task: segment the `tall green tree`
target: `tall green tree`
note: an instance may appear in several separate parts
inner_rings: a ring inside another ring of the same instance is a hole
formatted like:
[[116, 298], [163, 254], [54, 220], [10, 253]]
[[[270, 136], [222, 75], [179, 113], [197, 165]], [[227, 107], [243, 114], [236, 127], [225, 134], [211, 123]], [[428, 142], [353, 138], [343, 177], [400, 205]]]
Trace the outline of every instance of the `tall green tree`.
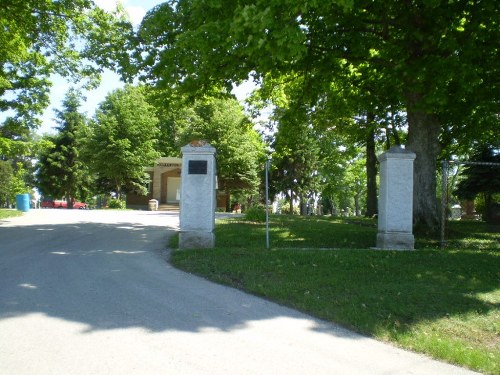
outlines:
[[177, 150], [194, 139], [204, 139], [216, 148], [217, 168], [219, 187], [229, 193], [233, 193], [237, 191], [245, 191], [249, 194], [256, 193], [260, 182], [259, 173], [262, 167], [265, 156], [264, 145], [258, 132], [253, 129], [253, 125], [236, 99], [228, 97], [207, 97], [195, 101], [192, 105], [183, 107], [179, 111], [173, 112], [175, 128], [177, 135]]
[[90, 0], [3, 0], [0, 9], [0, 112], [4, 120], [0, 127], [0, 137], [9, 140], [18, 140], [40, 125], [39, 116], [49, 104], [50, 75], [57, 74], [79, 82], [86, 77], [90, 85], [96, 83], [103, 68], [117, 69], [117, 61], [122, 67], [127, 67], [128, 56], [125, 48], [127, 37], [132, 32], [132, 25], [127, 20], [122, 7], [113, 14], [107, 13]]
[[120, 199], [123, 193], [134, 192], [141, 194], [146, 194], [147, 177], [144, 172], [144, 168], [151, 165], [160, 155], [156, 149], [157, 138], [159, 134], [158, 127], [158, 120], [155, 115], [155, 109], [147, 102], [143, 87], [127, 85], [122, 89], [115, 90], [106, 97], [97, 110], [85, 145], [85, 157], [97, 179], [99, 185], [102, 192], [115, 192]]
[[68, 203], [67, 207], [72, 208], [72, 200], [85, 198], [84, 193], [88, 188], [86, 185], [89, 172], [87, 165], [83, 162], [80, 154], [82, 145], [81, 135], [84, 134], [87, 121], [86, 116], [78, 111], [82, 100], [80, 93], [74, 89], [70, 89], [66, 95], [63, 101], [61, 110], [56, 110], [57, 135], [48, 137], [54, 145], [40, 155], [37, 171], [37, 178], [39, 190], [45, 195], [50, 195], [54, 197], [65, 197]]
[[314, 136], [312, 129], [305, 116], [298, 117], [296, 111], [288, 111], [284, 108], [279, 111], [276, 119], [278, 123], [277, 130], [272, 146], [274, 150], [273, 155], [271, 181], [273, 187], [274, 193], [284, 193], [290, 205], [290, 213], [294, 212], [293, 207], [294, 199], [301, 203], [301, 214], [305, 203], [317, 194], [319, 178], [318, 174], [319, 164], [319, 148], [317, 140]]
[[307, 83], [304, 87], [304, 95], [314, 102], [331, 82], [362, 66], [369, 66], [365, 73], [361, 70], [352, 79], [370, 80], [370, 74], [375, 71], [382, 76], [375, 89], [383, 94], [390, 93], [395, 99], [392, 105], [402, 104], [407, 112], [408, 126], [407, 147], [416, 153], [414, 187], [414, 222], [432, 228], [438, 224], [438, 208], [436, 202], [436, 161], [440, 151], [439, 139], [447, 118], [467, 117], [467, 112], [478, 109], [482, 117], [487, 116], [498, 102], [498, 85], [497, 42], [500, 38], [498, 24], [498, 3], [493, 0], [476, 2], [467, 0], [448, 1], [434, 0], [372, 2], [339, 0], [298, 2], [294, 0], [212, 0], [181, 0], [164, 2], [148, 13], [138, 33], [137, 57], [144, 79], [161, 86], [180, 85], [189, 91], [204, 90], [219, 82], [228, 87], [252, 74], [258, 78], [268, 74], [280, 75], [292, 73], [302, 75]]

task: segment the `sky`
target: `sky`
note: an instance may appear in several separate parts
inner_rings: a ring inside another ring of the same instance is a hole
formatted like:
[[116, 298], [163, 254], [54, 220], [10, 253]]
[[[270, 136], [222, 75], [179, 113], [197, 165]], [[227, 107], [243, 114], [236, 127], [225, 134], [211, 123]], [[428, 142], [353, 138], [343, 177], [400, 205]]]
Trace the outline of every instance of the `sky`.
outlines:
[[[105, 71], [102, 77], [100, 86], [96, 89], [83, 93], [86, 98], [80, 110], [89, 117], [93, 116], [97, 107], [105, 98], [108, 93], [125, 85], [120, 80], [118, 75], [110, 71]], [[54, 127], [56, 126], [54, 109], [61, 109], [61, 104], [70, 86], [64, 79], [58, 76], [53, 76], [52, 79], [53, 84], [50, 96], [51, 104], [45, 111], [42, 117], [42, 125], [37, 132], [38, 134], [51, 133], [55, 133]], [[165, 0], [93, 0], [97, 5], [106, 10], [110, 11], [116, 8], [116, 3], [119, 2], [123, 5], [134, 25], [139, 25], [146, 12]], [[233, 91], [236, 96], [239, 100], [243, 100], [255, 86], [250, 82], [246, 82]]]

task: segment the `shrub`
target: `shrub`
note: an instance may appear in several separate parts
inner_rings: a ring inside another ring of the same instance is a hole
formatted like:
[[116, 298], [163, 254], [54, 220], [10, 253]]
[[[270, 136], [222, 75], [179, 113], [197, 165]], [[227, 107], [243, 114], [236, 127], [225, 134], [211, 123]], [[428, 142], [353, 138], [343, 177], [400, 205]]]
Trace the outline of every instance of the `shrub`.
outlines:
[[282, 200], [284, 201], [280, 201], [279, 210], [280, 213], [283, 214], [289, 215], [290, 214], [295, 215], [299, 215], [300, 213], [299, 207], [295, 206], [293, 207], [293, 211], [291, 214], [290, 210], [290, 206], [288, 201]]
[[118, 199], [111, 199], [108, 205], [109, 208], [114, 209], [125, 209], [126, 207], [126, 201]]
[[250, 221], [259, 222], [265, 222], [266, 220], [266, 212], [265, 207], [261, 206], [253, 206], [249, 208], [248, 208], [245, 213], [245, 218]]

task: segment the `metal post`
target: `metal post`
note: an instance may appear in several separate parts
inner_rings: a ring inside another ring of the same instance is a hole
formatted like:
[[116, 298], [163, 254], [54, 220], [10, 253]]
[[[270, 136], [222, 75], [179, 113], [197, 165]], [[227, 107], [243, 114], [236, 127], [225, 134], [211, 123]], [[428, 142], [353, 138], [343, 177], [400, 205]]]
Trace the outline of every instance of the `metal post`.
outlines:
[[441, 248], [444, 248], [446, 245], [445, 233], [446, 227], [446, 212], [448, 196], [447, 179], [448, 181], [448, 161], [443, 159], [442, 164], [442, 185], [441, 208], [441, 231], [440, 240]]
[[265, 178], [266, 192], [265, 196], [266, 212], [266, 249], [269, 249], [269, 180], [268, 176], [270, 160], [268, 159], [265, 164]]

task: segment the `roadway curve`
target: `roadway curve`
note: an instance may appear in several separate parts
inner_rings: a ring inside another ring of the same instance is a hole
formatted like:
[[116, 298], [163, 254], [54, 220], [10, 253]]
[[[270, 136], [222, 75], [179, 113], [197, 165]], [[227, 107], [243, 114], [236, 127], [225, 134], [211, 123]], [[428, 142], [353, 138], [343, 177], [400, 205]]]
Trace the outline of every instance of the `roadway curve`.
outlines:
[[289, 309], [224, 286], [220, 286], [172, 268], [166, 260], [168, 238], [177, 229], [178, 217], [177, 213], [135, 211], [36, 210], [32, 210], [20, 217], [0, 222], [0, 373], [4, 375], [51, 374], [334, 374], [467, 374], [466, 370], [434, 361], [419, 355], [400, 350]]

